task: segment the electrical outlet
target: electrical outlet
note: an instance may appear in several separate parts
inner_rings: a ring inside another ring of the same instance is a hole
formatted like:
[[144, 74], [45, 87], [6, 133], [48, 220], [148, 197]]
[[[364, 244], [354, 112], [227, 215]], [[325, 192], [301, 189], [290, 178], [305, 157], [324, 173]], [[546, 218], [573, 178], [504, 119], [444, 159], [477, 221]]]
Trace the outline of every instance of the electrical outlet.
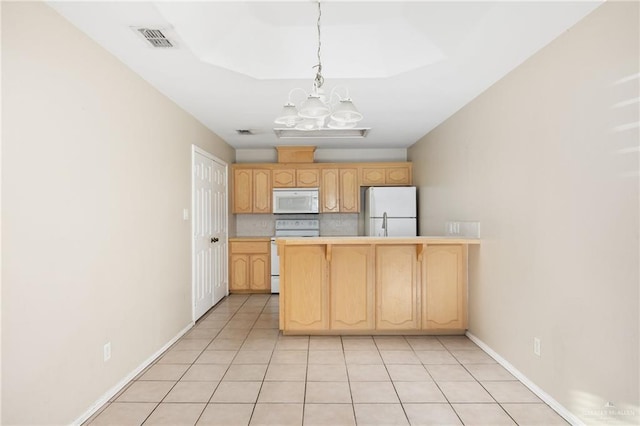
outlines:
[[104, 362], [107, 362], [111, 357], [111, 344], [112, 343], [108, 342], [104, 345], [103, 350], [103, 356]]
[[534, 336], [533, 349], [534, 355], [538, 356], [539, 358], [541, 355], [541, 342], [539, 338], [535, 337]]

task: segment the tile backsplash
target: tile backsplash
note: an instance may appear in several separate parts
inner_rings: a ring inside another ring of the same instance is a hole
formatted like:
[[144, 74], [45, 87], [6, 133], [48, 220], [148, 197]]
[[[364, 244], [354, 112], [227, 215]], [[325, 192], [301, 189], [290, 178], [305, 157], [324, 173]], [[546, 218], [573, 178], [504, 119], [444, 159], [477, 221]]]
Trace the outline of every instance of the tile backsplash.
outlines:
[[339, 213], [337, 214], [323, 214], [319, 215], [320, 221], [320, 236], [358, 236], [358, 214], [353, 214]]
[[273, 236], [275, 231], [275, 215], [257, 214], [240, 214], [236, 215], [236, 237], [250, 237]]
[[[273, 236], [275, 232], [275, 220], [286, 217], [279, 215], [251, 214], [239, 214], [235, 216], [236, 218], [236, 237], [250, 237]], [[320, 221], [320, 236], [357, 236], [359, 227], [359, 214], [319, 214], [317, 216]], [[295, 218], [295, 216], [290, 216], [288, 214], [286, 218]]]

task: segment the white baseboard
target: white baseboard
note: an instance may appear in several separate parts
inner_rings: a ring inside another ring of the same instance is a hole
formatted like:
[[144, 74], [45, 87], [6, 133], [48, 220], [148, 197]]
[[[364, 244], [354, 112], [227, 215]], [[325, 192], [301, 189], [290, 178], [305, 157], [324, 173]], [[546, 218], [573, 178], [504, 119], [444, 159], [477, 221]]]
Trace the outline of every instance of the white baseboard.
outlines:
[[577, 417], [539, 387], [507, 361], [477, 337], [467, 331], [465, 335], [507, 370], [542, 400], [573, 426], [585, 426], [584, 422]]
[[72, 425], [80, 425], [88, 419], [120, 391], [141, 372], [146, 368], [157, 358], [194, 326], [195, 322], [192, 322], [182, 330], [161, 348], [151, 356], [108, 391], [100, 398], [85, 412], [75, 420], [72, 423]]

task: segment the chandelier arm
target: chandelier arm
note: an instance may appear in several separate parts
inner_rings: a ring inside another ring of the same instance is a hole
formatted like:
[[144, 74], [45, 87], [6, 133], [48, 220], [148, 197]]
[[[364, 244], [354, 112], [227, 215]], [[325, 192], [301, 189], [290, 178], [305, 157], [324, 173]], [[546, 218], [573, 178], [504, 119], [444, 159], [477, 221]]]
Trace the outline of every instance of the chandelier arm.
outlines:
[[[327, 103], [334, 105], [338, 103], [343, 100], [348, 99], [350, 98], [348, 88], [345, 86], [334, 86], [332, 89]], [[347, 95], [343, 97], [338, 93], [338, 89], [344, 89]], [[338, 99], [336, 103], [333, 102], [334, 96], [335, 95]]]
[[293, 104], [292, 99], [292, 94], [297, 91], [302, 91], [304, 95], [305, 100], [309, 95], [305, 90], [299, 87], [297, 87], [290, 90], [288, 96], [288, 102], [292, 104]]

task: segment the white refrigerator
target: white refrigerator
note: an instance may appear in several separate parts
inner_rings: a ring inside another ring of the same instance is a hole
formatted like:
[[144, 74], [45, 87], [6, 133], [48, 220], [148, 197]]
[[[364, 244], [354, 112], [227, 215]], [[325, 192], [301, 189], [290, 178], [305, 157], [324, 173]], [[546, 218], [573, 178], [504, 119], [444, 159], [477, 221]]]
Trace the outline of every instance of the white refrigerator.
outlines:
[[365, 193], [365, 208], [364, 215], [365, 235], [382, 237], [382, 236], [405, 237], [417, 235], [416, 202], [416, 187], [369, 187]]

